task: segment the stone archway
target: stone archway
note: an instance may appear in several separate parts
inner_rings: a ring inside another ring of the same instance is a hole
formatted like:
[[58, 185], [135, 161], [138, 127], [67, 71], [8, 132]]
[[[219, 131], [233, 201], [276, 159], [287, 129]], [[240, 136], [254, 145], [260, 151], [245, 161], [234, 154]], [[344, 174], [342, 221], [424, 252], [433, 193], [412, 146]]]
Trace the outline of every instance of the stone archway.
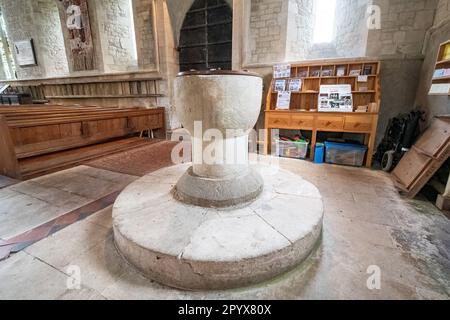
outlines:
[[232, 53], [232, 10], [225, 0], [195, 0], [187, 13], [186, 13], [180, 33], [179, 50], [179, 57], [180, 71], [184, 71], [192, 69], [201, 70], [205, 70], [213, 68], [220, 68], [226, 70], [231, 69]]

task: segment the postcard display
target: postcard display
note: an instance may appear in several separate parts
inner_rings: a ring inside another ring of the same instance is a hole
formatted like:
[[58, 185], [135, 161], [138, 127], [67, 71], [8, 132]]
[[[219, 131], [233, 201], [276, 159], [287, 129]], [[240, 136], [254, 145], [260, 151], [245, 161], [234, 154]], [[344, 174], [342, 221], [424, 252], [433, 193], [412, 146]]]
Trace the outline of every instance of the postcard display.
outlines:
[[353, 112], [352, 94], [352, 90], [351, 85], [321, 85], [320, 90], [318, 108], [318, 112]]
[[431, 82], [431, 86], [429, 91], [429, 95], [435, 95], [450, 96], [450, 40], [441, 44], [439, 50], [434, 72], [433, 73], [433, 77]]
[[301, 78], [296, 78], [290, 79], [291, 73], [291, 64], [283, 64], [281, 65], [275, 65], [273, 74], [274, 80], [274, 92], [277, 92], [277, 101], [276, 108], [279, 110], [289, 110], [291, 101], [291, 92], [298, 92], [301, 90], [302, 82]]
[[[264, 153], [271, 154], [272, 147], [272, 130], [278, 129], [297, 130], [305, 130], [311, 132], [310, 151], [310, 158], [314, 160], [314, 152], [319, 132], [339, 132], [363, 134], [365, 143], [368, 149], [367, 155], [374, 154], [381, 96], [380, 77], [380, 62], [361, 58], [354, 59], [326, 60], [302, 64], [282, 64], [274, 66], [273, 77], [266, 97], [265, 126]], [[366, 156], [365, 163], [369, 168], [372, 163], [372, 156]]]

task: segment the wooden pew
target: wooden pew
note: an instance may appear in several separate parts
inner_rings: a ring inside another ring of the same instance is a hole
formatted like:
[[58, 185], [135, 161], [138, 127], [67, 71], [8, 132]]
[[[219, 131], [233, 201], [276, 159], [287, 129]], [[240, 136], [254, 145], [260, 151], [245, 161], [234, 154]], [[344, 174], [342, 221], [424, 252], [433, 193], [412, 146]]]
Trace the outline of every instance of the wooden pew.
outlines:
[[[84, 107], [61, 107], [57, 106], [35, 107], [0, 108], [0, 145], [1, 153], [0, 164], [1, 174], [18, 179], [26, 179], [59, 168], [78, 163], [82, 161], [142, 144], [144, 140], [132, 136], [145, 130], [156, 130], [160, 137], [165, 137], [164, 108], [147, 109], [143, 108], [95, 108], [88, 110]], [[125, 142], [124, 137], [129, 137]]]

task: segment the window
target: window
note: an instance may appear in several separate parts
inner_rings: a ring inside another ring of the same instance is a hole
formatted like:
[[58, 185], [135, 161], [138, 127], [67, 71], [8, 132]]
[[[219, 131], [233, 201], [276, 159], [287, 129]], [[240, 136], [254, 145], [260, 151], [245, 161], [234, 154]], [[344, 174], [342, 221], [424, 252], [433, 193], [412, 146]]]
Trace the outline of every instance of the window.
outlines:
[[336, 0], [315, 0], [315, 22], [313, 42], [316, 43], [329, 43], [333, 41], [334, 33], [334, 29], [336, 6]]
[[12, 54], [11, 53], [8, 41], [7, 40], [6, 29], [5, 25], [1, 11], [0, 12], [0, 64], [1, 62], [0, 71], [0, 80], [13, 79], [15, 78], [15, 66]]
[[180, 52], [179, 56], [180, 64], [180, 71], [186, 71], [191, 69], [202, 70], [207, 70], [213, 68], [227, 70], [231, 70], [232, 52], [232, 10], [228, 4], [223, 0], [196, 0], [187, 13], [184, 20], [180, 35]]
[[130, 19], [131, 41], [132, 50], [131, 55], [132, 53], [132, 57], [137, 63], [138, 59], [137, 48], [136, 39], [134, 15], [135, 13], [133, 9], [133, 0], [129, 0], [130, 15]]

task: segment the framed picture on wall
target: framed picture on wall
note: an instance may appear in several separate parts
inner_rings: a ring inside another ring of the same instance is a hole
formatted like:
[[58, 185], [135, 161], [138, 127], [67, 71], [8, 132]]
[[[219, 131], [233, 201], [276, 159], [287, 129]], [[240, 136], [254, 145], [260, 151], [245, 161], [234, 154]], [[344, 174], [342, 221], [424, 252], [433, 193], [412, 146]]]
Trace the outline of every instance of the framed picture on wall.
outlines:
[[16, 57], [16, 61], [17, 63], [20, 67], [35, 66], [37, 65], [33, 41], [33, 39], [30, 39], [26, 40], [14, 42], [14, 52]]

